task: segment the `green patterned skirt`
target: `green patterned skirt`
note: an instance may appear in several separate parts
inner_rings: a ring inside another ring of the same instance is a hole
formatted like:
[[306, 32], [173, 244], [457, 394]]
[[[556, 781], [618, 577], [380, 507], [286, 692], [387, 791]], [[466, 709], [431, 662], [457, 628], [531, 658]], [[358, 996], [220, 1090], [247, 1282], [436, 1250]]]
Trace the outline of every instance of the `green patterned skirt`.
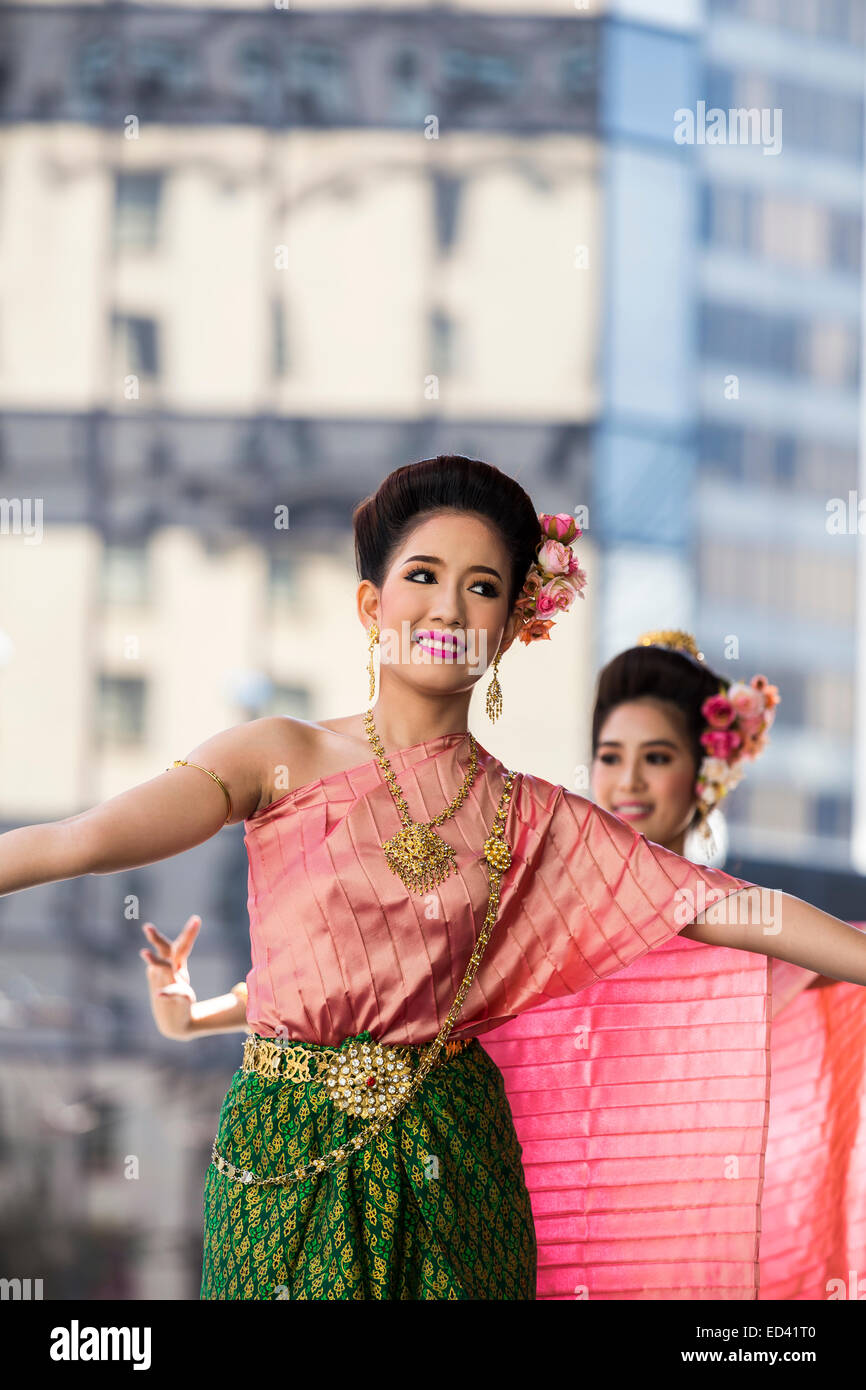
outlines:
[[[332, 1171], [290, 1186], [256, 1187], [208, 1166], [204, 1192], [204, 1241], [201, 1298], [209, 1300], [321, 1299], [326, 1300], [535, 1299], [537, 1250], [534, 1225], [517, 1136], [500, 1071], [476, 1038], [462, 1050], [437, 1060], [414, 1099], [369, 1143]], [[237, 1070], [221, 1108], [215, 1148], [230, 1163], [270, 1178], [345, 1143], [365, 1123], [335, 1106], [321, 1081], [299, 1082]], [[371, 1039], [366, 1031], [340, 1045]]]

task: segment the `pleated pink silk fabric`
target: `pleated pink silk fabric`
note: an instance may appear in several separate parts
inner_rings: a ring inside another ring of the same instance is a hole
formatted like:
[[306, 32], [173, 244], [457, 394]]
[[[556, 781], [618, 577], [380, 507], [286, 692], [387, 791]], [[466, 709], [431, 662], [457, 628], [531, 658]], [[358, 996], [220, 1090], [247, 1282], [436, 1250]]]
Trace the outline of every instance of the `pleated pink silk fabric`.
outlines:
[[866, 1298], [866, 991], [751, 952], [707, 946], [678, 935], [578, 996], [542, 1004], [484, 1037], [483, 1044], [504, 1074], [533, 1206], [539, 1248], [538, 1299], [788, 1300]]
[[[402, 828], [398, 810], [376, 759], [290, 791], [246, 821], [252, 967], [248, 975], [247, 1021], [256, 1033], [330, 1044], [367, 1029], [380, 1042], [420, 1044], [435, 1038], [449, 1011], [484, 919], [490, 886], [482, 848], [490, 832], [507, 773], [503, 764], [479, 744], [477, 776], [462, 806], [438, 830], [455, 849], [457, 868], [434, 892], [412, 895], [388, 866], [381, 844]], [[516, 773], [504, 829], [514, 859], [503, 880], [496, 926], [452, 1036], [480, 1034], [548, 1000], [571, 997], [663, 946], [712, 901], [752, 885], [718, 870], [699, 867], [657, 845], [579, 795], [531, 775]], [[469, 734], [452, 732], [388, 755], [414, 821], [429, 821], [451, 802], [461, 785], [469, 760]], [[586, 1094], [572, 1069], [581, 1066], [571, 1041], [552, 1033], [547, 1078], [556, 1087], [556, 1061], [566, 1062], [565, 1085], [546, 1116], [534, 1120], [533, 1136], [553, 1157], [585, 1124]], [[563, 1173], [575, 1188], [585, 1158], [569, 1153]], [[608, 1096], [620, 1080], [596, 1077]], [[696, 983], [699, 1013], [706, 985]]]

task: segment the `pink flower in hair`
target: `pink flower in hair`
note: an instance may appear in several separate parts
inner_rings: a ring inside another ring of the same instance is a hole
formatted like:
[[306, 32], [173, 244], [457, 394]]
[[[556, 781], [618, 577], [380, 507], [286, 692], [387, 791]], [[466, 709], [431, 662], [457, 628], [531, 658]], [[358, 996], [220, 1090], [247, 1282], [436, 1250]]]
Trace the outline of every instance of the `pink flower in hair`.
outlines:
[[552, 615], [567, 610], [573, 602], [576, 593], [581, 593], [586, 583], [586, 577], [568, 543], [583, 533], [569, 514], [545, 514], [538, 517], [541, 529], [541, 539], [536, 549], [536, 558], [530, 568], [515, 607], [524, 623], [517, 635], [527, 645], [536, 640], [549, 640], [549, 630], [554, 625]]
[[699, 769], [695, 789], [705, 811], [709, 810], [724, 798], [742, 779], [744, 761], [758, 756], [766, 746], [767, 732], [773, 721], [775, 707], [779, 702], [778, 690], [762, 675], [756, 675], [748, 683], [734, 682], [703, 702], [701, 711], [709, 727], [700, 737], [700, 742], [707, 751]]
[[759, 718], [763, 713], [765, 703], [762, 691], [742, 682], [734, 682], [728, 688], [727, 697], [737, 714], [738, 718]]
[[563, 575], [555, 578], [544, 586], [544, 591], [548, 592], [559, 610], [566, 611], [570, 608], [574, 600], [575, 592], [570, 576]]
[[715, 729], [702, 732], [700, 741], [712, 757], [728, 760], [730, 756], [741, 744], [741, 736], [734, 730], [721, 730]]
[[552, 575], [568, 575], [571, 571], [571, 561], [573, 557], [569, 547], [555, 540], [547, 540], [541, 546], [538, 553], [537, 562], [540, 569]]
[[545, 584], [538, 594], [536, 601], [535, 612], [536, 616], [542, 619], [550, 617], [556, 613], [559, 608], [551, 591], [551, 586]]
[[740, 717], [737, 722], [737, 726], [740, 731], [745, 737], [749, 738], [760, 734], [765, 724], [765, 717], [761, 714], [748, 717]]
[[543, 535], [566, 545], [581, 535], [582, 531], [577, 527], [573, 517], [567, 514], [539, 514], [539, 521]]
[[712, 729], [724, 729], [729, 727], [735, 715], [734, 707], [724, 695], [717, 695], [707, 698], [701, 707], [701, 711]]

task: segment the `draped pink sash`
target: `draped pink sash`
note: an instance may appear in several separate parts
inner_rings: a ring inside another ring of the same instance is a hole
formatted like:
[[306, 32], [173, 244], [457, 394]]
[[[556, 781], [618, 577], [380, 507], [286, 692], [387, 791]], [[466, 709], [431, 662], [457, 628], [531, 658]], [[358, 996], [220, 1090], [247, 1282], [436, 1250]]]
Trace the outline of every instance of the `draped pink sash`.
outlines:
[[854, 1270], [866, 1284], [866, 993], [859, 985], [821, 980], [812, 973], [752, 952], [709, 946], [676, 935], [611, 977], [565, 998], [547, 1001], [481, 1037], [482, 1044], [502, 1071], [523, 1155], [539, 1246], [538, 1299], [776, 1299], [850, 1297]]

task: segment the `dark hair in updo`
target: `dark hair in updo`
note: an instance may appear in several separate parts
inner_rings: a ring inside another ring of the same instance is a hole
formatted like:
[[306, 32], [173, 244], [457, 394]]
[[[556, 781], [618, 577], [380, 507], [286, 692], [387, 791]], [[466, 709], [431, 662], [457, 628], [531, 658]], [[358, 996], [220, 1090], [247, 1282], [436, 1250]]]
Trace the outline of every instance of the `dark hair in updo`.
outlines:
[[[592, 753], [595, 758], [605, 720], [618, 705], [645, 697], [652, 697], [675, 706], [684, 718], [688, 741], [695, 765], [695, 776], [706, 752], [699, 738], [708, 726], [700, 708], [707, 698], [718, 694], [721, 686], [726, 689], [730, 683], [719, 676], [707, 666], [680, 652], [652, 646], [639, 645], [621, 652], [605, 665], [599, 674], [592, 721]], [[695, 827], [701, 818], [697, 807], [690, 826]]]
[[515, 479], [486, 462], [457, 455], [442, 455], [397, 468], [385, 478], [375, 493], [360, 502], [353, 512], [356, 564], [359, 579], [366, 579], [380, 589], [394, 556], [410, 532], [432, 514], [446, 508], [477, 514], [495, 526], [510, 556], [509, 614], [518, 598], [542, 537], [539, 519], [529, 495]]

